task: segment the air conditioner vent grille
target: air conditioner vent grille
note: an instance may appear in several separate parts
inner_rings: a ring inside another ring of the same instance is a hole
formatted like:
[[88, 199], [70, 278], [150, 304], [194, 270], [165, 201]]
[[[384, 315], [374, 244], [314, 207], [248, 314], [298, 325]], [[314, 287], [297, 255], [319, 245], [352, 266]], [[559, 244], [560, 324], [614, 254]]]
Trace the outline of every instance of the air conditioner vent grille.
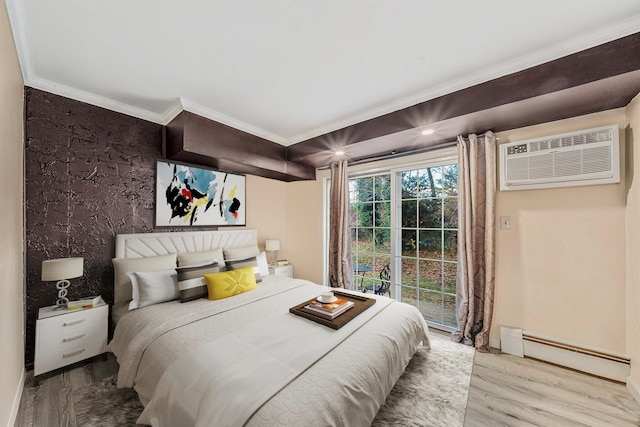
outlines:
[[614, 125], [583, 131], [500, 145], [500, 190], [512, 190], [615, 183], [620, 182], [619, 159], [618, 125]]
[[529, 142], [528, 147], [529, 152], [548, 150], [562, 147], [566, 147], [579, 145], [610, 141], [612, 140], [612, 133], [611, 129], [581, 133], [569, 136], [565, 136], [560, 138], [556, 137], [551, 137], [547, 139], [543, 139]]

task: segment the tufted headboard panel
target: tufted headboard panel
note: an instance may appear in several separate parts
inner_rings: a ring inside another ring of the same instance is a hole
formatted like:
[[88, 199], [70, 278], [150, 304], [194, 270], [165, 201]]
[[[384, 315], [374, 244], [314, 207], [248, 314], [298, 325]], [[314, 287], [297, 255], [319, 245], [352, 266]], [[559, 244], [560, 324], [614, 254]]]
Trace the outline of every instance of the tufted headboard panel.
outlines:
[[[115, 258], [144, 258], [177, 253], [206, 251], [219, 248], [230, 248], [257, 245], [257, 231], [252, 229], [243, 229], [239, 230], [228, 230], [196, 231], [149, 233], [127, 234], [120, 234], [116, 236], [116, 245]], [[114, 296], [116, 302], [129, 300], [131, 291], [130, 286], [123, 288], [119, 286], [114, 286]]]

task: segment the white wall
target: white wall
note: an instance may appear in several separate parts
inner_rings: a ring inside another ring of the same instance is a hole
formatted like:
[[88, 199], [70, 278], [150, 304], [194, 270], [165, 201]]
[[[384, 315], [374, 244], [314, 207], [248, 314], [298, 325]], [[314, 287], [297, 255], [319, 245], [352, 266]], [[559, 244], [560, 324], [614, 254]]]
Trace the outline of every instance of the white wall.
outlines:
[[0, 234], [2, 241], [0, 248], [0, 338], [1, 343], [0, 348], [0, 425], [12, 425], [16, 413], [22, 387], [22, 377], [24, 373], [23, 300], [23, 236], [24, 232], [23, 221], [23, 82], [16, 53], [4, 2], [0, 8], [0, 153], [0, 181], [2, 185], [2, 208], [0, 212]]
[[[625, 202], [624, 168], [621, 169], [621, 184], [616, 184], [505, 192], [497, 192], [497, 217], [510, 215], [512, 229], [497, 231], [496, 284], [495, 308], [491, 333], [491, 339], [500, 339], [500, 324], [517, 327], [544, 335], [584, 345], [625, 354]], [[621, 164], [624, 164], [624, 130], [626, 121], [624, 108], [499, 133], [499, 144], [611, 124], [620, 125]]]
[[319, 284], [323, 284], [323, 182], [321, 178], [314, 181], [306, 181], [294, 182], [287, 184], [287, 236], [289, 260], [294, 264], [295, 276], [301, 278], [312, 281]]
[[289, 251], [287, 239], [287, 213], [286, 209], [287, 199], [287, 183], [271, 179], [259, 177], [251, 175], [247, 175], [246, 189], [247, 221], [246, 227], [258, 230], [258, 244], [260, 249], [264, 250], [265, 240], [272, 239], [280, 240], [281, 244], [281, 250], [277, 254], [278, 258], [282, 259], [286, 258]]
[[628, 192], [626, 216], [627, 220], [627, 282], [626, 305], [626, 326], [627, 352], [631, 358], [631, 376], [628, 383], [636, 399], [640, 402], [640, 175], [640, 95], [637, 95], [627, 108], [627, 117], [630, 124], [626, 130], [627, 163], [627, 175], [626, 180]]
[[294, 273], [296, 277], [322, 283], [322, 220], [317, 219], [318, 213], [322, 214], [322, 207], [321, 180], [287, 183], [257, 176], [247, 175], [247, 189], [246, 193], [247, 215], [247, 228], [252, 228], [258, 230], [258, 246], [264, 251], [264, 244], [267, 239], [280, 239], [281, 249], [277, 254], [277, 259], [287, 259], [294, 267]]

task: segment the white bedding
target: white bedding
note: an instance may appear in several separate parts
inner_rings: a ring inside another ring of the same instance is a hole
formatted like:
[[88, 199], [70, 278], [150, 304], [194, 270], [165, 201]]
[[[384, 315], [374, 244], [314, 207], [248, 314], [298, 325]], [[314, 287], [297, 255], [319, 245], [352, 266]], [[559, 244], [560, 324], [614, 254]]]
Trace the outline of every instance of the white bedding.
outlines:
[[[135, 385], [143, 404], [148, 405], [164, 373], [180, 372], [179, 362], [172, 367], [175, 360], [214, 360], [189, 354], [199, 348], [215, 352], [215, 343], [233, 342], [238, 335], [252, 336], [255, 341], [264, 334], [273, 334], [274, 348], [265, 347], [255, 353], [257, 357], [266, 350], [275, 358], [297, 360], [301, 371], [289, 372], [285, 388], [275, 387], [273, 396], [268, 396], [253, 409], [247, 407], [248, 421], [238, 421], [238, 425], [369, 425], [421, 341], [428, 346], [427, 327], [422, 316], [415, 307], [372, 295], [380, 301], [338, 331], [288, 313], [289, 307], [316, 296], [326, 288], [305, 281], [268, 275], [254, 291], [217, 301], [199, 300], [186, 303], [172, 302], [147, 307], [127, 313], [119, 321], [109, 349], [115, 353], [120, 364], [118, 383], [119, 387]], [[313, 359], [299, 358], [295, 353], [299, 343], [284, 343], [277, 341], [293, 328], [301, 336], [314, 337], [331, 336], [335, 342], [317, 352]], [[144, 420], [171, 418], [161, 410], [178, 410], [176, 405], [157, 404], [157, 410], [148, 410]], [[242, 367], [233, 367], [229, 361], [229, 366], [204, 366], [212, 371], [227, 369], [242, 373]], [[207, 410], [221, 410], [221, 403], [206, 401]], [[252, 359], [238, 358], [245, 366]], [[259, 339], [261, 347], [270, 338]], [[189, 394], [186, 400], [198, 398]], [[188, 380], [181, 387], [189, 388]], [[209, 375], [204, 372], [193, 377]], [[240, 351], [230, 348], [228, 352]]]

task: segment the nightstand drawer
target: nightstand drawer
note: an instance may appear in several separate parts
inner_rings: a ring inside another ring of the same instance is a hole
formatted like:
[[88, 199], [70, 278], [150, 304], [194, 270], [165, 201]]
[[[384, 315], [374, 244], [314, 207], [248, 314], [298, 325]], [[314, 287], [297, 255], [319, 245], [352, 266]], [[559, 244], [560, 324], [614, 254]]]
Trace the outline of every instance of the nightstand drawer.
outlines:
[[91, 309], [75, 312], [71, 312], [61, 315], [44, 319], [39, 319], [37, 322], [39, 334], [43, 337], [62, 336], [71, 336], [83, 333], [89, 335], [101, 333], [106, 326], [108, 316], [104, 313], [109, 310], [107, 305]]
[[56, 311], [52, 306], [40, 310], [40, 317], [36, 322], [36, 340], [34, 366], [34, 376], [75, 363], [80, 361], [106, 352], [106, 348], [108, 329], [108, 306], [106, 304], [98, 307], [73, 311]]
[[104, 353], [106, 350], [106, 334], [104, 338], [99, 337], [83, 341], [76, 341], [57, 346], [51, 347], [45, 350], [41, 347], [37, 349], [37, 354], [34, 366], [34, 376], [43, 373]]
[[293, 278], [293, 265], [286, 265], [288, 266], [270, 267], [269, 266], [269, 270], [270, 274], [277, 276], [281, 276]]
[[106, 336], [107, 332], [107, 324], [96, 324], [94, 325], [89, 325], [83, 330], [64, 331], [64, 333], [60, 334], [43, 335], [39, 336], [38, 343], [42, 349], [64, 349], [70, 347], [77, 346], [96, 338], [97, 337]]

